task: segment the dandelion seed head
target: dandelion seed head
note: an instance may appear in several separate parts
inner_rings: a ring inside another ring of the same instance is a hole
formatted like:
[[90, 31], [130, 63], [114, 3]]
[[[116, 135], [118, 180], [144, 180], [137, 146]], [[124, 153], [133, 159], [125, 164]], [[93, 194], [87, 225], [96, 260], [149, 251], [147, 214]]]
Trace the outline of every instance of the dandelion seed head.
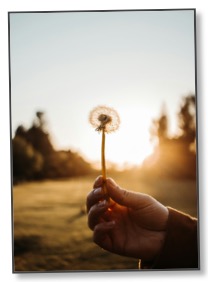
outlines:
[[116, 131], [119, 127], [120, 123], [120, 119], [118, 113], [112, 108], [104, 106], [97, 106], [91, 111], [89, 116], [89, 120], [93, 127], [96, 128], [97, 131], [101, 131], [103, 128], [105, 132], [108, 133]]

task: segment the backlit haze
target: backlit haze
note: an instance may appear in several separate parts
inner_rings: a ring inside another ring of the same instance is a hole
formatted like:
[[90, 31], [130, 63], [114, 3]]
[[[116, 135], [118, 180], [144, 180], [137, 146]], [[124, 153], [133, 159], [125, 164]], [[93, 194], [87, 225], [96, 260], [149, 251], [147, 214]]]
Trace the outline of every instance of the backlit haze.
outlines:
[[36, 111], [44, 111], [52, 142], [56, 149], [71, 149], [80, 153], [89, 161], [95, 162], [100, 160], [101, 135], [92, 128], [88, 120], [89, 112], [98, 105], [104, 105], [112, 107], [119, 113], [121, 121], [120, 130], [106, 136], [106, 159], [119, 165], [128, 164], [141, 164], [145, 157], [151, 153], [153, 149], [150, 139], [149, 129], [151, 125], [151, 121], [159, 115], [163, 104], [165, 104], [170, 120], [171, 135], [177, 128], [176, 116], [181, 101], [181, 97], [191, 92], [195, 94], [194, 19], [194, 14], [193, 10], [179, 11], [140, 11], [106, 12], [72, 12], [40, 13], [10, 13], [11, 96], [12, 116], [12, 129], [13, 135], [18, 125], [30, 126], [35, 116]]

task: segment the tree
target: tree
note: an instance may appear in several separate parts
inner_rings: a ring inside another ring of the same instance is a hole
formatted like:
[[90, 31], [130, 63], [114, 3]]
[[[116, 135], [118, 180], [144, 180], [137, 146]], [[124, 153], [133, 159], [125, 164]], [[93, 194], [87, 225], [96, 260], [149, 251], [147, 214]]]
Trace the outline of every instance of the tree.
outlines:
[[17, 136], [12, 140], [13, 158], [13, 172], [14, 180], [26, 180], [33, 179], [38, 172], [40, 172], [43, 166], [43, 158], [41, 154], [34, 149], [32, 145], [28, 143], [25, 139], [19, 136]]
[[159, 144], [161, 144], [165, 142], [167, 140], [168, 136], [168, 117], [166, 108], [165, 104], [163, 104], [159, 118], [153, 120], [152, 125], [150, 129], [151, 140], [153, 141], [156, 139], [158, 140]]
[[19, 126], [15, 132], [15, 136], [13, 140], [13, 174], [15, 178], [19, 180], [26, 179], [34, 179], [38, 178], [42, 179], [47, 178], [72, 177], [73, 176], [85, 175], [93, 171], [89, 163], [88, 163], [81, 157], [76, 153], [69, 150], [67, 151], [56, 151], [53, 146], [50, 140], [50, 135], [46, 132], [45, 128], [46, 124], [44, 120], [44, 112], [37, 112], [36, 117], [33, 122], [32, 126], [27, 130], [23, 126]]
[[196, 133], [196, 121], [195, 100], [195, 96], [191, 95], [188, 95], [182, 99], [181, 107], [180, 107], [178, 115], [180, 135], [176, 134], [170, 138], [168, 135], [168, 118], [164, 107], [164, 105], [159, 118], [153, 121], [153, 125], [151, 129], [151, 135], [152, 139], [158, 141], [154, 149], [154, 154], [145, 161], [145, 165], [148, 166], [148, 164], [152, 163], [152, 171], [156, 172], [157, 176], [166, 176], [176, 178], [196, 178], [196, 152], [193, 145], [194, 145]]
[[44, 156], [46, 156], [54, 152], [54, 149], [51, 142], [48, 134], [41, 129], [43, 128], [35, 125], [33, 125], [27, 132], [26, 138], [28, 142], [32, 144], [32, 146]]
[[36, 114], [36, 119], [34, 121], [34, 125], [39, 128], [43, 130], [44, 132], [45, 130], [46, 123], [44, 118], [45, 114], [45, 113], [41, 111], [37, 111]]
[[44, 115], [46, 115], [42, 112], [38, 111], [36, 114], [37, 119], [35, 119], [32, 126], [27, 130], [22, 126], [22, 125], [18, 127], [15, 133], [15, 136], [18, 136], [23, 138], [34, 147], [34, 149], [41, 153], [44, 156], [46, 156], [54, 152], [54, 151], [50, 138], [49, 134], [45, 131], [45, 126]]
[[195, 100], [195, 96], [193, 95], [189, 95], [185, 97], [184, 97], [182, 101], [182, 103], [178, 116], [179, 123], [179, 127], [181, 132], [181, 138], [183, 138], [183, 140], [190, 144], [194, 142], [196, 134], [196, 117]]

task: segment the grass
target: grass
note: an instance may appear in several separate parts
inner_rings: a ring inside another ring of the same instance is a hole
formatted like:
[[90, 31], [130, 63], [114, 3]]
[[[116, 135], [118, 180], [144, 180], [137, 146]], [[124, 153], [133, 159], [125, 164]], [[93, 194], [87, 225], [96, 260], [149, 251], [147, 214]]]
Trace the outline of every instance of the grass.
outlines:
[[[36, 182], [22, 184], [14, 187], [13, 192], [14, 245], [14, 272], [35, 271], [66, 271], [89, 270], [102, 270], [137, 269], [138, 260], [112, 254], [103, 250], [93, 243], [92, 238], [92, 232], [87, 225], [87, 216], [85, 210], [85, 205], [86, 197], [90, 190], [95, 178], [85, 177], [67, 180]], [[114, 178], [120, 185], [131, 190], [139, 191], [151, 194], [164, 204], [177, 208], [194, 216], [197, 216], [197, 208], [196, 185], [195, 181], [175, 181], [171, 180], [159, 181], [141, 181], [136, 177], [128, 177], [124, 175], [115, 175]]]

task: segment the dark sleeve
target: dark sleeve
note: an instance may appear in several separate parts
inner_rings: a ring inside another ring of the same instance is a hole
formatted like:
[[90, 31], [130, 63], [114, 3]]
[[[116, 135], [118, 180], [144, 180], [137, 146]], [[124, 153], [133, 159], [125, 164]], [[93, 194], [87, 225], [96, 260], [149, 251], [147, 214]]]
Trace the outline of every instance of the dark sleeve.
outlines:
[[[197, 223], [197, 219], [171, 208], [168, 208], [169, 212], [169, 216], [167, 226], [167, 231], [165, 241], [162, 249], [160, 253], [153, 263], [147, 268], [156, 269], [181, 269], [179, 268], [188, 269], [199, 269], [198, 252]], [[144, 264], [144, 268], [146, 268], [145, 263]]]

